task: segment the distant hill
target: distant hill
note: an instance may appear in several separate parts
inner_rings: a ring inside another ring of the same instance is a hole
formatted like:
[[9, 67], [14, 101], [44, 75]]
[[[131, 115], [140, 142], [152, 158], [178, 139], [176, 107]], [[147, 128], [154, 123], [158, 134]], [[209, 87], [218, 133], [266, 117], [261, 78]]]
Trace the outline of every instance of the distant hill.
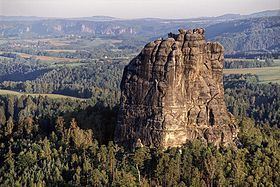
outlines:
[[276, 10], [268, 10], [260, 12], [255, 13], [245, 16], [246, 17], [254, 18], [259, 17], [267, 17], [276, 16], [280, 16], [280, 10], [278, 9]]
[[217, 19], [232, 19], [230, 20], [239, 19], [254, 18], [267, 17], [280, 16], [280, 10], [276, 9], [278, 10], [268, 10], [254, 13], [246, 15], [236, 14], [225, 14], [220, 16], [214, 17]]
[[67, 18], [67, 20], [77, 20], [92, 21], [101, 21], [99, 22], [105, 21], [109, 21], [120, 20], [120, 18], [118, 18], [107, 16], [93, 16], [91, 17], [83, 17], [71, 18]]
[[54, 18], [50, 19], [39, 17], [13, 17], [1, 16], [0, 27], [0, 36], [5, 37], [38, 37], [71, 35], [82, 36], [109, 37], [125, 38], [128, 39], [132, 37], [135, 39], [140, 38], [147, 41], [161, 37], [166, 37], [165, 33], [171, 31], [176, 32], [178, 28], [191, 28], [202, 27], [206, 28], [206, 35], [208, 39], [220, 41], [225, 46], [227, 54], [231, 54], [250, 51], [260, 51], [260, 53], [274, 52], [279, 53], [279, 47], [280, 19], [279, 10], [269, 10], [248, 15], [232, 14], [227, 14], [215, 17], [208, 17], [189, 19], [162, 19], [154, 18], [132, 19], [122, 19], [106, 16], [98, 16], [78, 18], [60, 19]]
[[41, 17], [31, 16], [4, 16], [0, 15], [0, 21], [35, 21], [49, 19], [56, 19], [54, 18]]
[[220, 19], [237, 19], [242, 17], [241, 14], [226, 14], [219, 16], [215, 17], [217, 20], [217, 18]]
[[219, 23], [218, 24], [214, 24], [206, 28], [207, 31], [206, 34], [209, 39], [221, 42], [224, 46], [227, 52], [227, 53], [231, 53], [243, 51], [256, 51], [260, 50], [265, 51], [280, 51], [280, 16], [276, 16], [274, 17], [270, 17], [252, 18]]

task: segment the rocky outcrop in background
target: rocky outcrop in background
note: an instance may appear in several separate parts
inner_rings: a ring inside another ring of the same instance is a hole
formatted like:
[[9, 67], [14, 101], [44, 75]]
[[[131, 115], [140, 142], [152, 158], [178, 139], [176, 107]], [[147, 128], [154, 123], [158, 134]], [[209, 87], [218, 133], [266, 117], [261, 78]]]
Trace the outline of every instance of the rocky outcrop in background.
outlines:
[[115, 135], [115, 141], [120, 144], [131, 147], [137, 144], [158, 147], [180, 146], [188, 140], [201, 139], [207, 142], [211, 142], [218, 146], [222, 144], [225, 145], [232, 143], [237, 135], [238, 130], [235, 124], [233, 116], [228, 112], [224, 100], [224, 93], [222, 77], [224, 58], [224, 49], [222, 45], [216, 42], [205, 42], [204, 29], [200, 29], [188, 30], [180, 29], [178, 34], [170, 33], [167, 39], [161, 39], [148, 43], [139, 55], [130, 62], [125, 68], [121, 84], [121, 103]]

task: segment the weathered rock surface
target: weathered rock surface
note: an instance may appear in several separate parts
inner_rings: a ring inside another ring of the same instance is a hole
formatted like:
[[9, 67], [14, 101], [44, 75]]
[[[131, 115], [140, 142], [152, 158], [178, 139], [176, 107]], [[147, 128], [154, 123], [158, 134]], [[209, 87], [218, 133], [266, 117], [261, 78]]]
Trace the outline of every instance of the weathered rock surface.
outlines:
[[235, 124], [233, 116], [228, 112], [224, 100], [224, 94], [222, 76], [224, 57], [223, 53], [224, 49], [222, 45], [216, 42], [205, 42], [204, 29], [187, 30], [179, 29], [179, 34], [169, 34], [167, 39], [161, 39], [148, 43], [139, 55], [132, 60], [125, 68], [121, 84], [121, 104], [115, 136], [115, 141], [120, 144], [131, 147], [140, 141], [142, 145], [160, 147], [179, 146], [183, 144], [188, 140], [201, 139], [207, 142], [211, 142], [217, 145], [232, 143], [237, 134], [238, 130]]

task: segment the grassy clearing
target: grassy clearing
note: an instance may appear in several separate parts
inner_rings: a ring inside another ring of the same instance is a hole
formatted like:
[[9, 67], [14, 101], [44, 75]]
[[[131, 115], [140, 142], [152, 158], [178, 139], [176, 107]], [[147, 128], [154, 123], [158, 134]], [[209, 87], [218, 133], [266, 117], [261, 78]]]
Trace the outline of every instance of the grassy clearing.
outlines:
[[63, 52], [74, 53], [78, 50], [61, 49], [53, 49], [51, 50], [44, 50], [47, 52], [52, 52], [56, 53]]
[[[77, 50], [90, 50], [94, 48], [99, 48], [105, 46], [113, 46], [115, 45], [122, 42], [122, 40], [110, 39], [99, 38], [95, 38], [93, 39], [86, 40], [84, 39], [79, 39], [73, 40], [70, 44], [70, 46], [75, 48]], [[113, 48], [115, 47], [111, 47]]]
[[19, 55], [23, 58], [32, 58], [30, 57], [43, 61], [55, 61], [59, 62], [63, 61], [72, 62], [76, 62], [80, 60], [80, 59], [65, 58], [59, 57], [46, 56], [42, 56], [32, 55], [24, 53], [18, 53], [18, 55]]
[[256, 74], [259, 78], [260, 82], [263, 83], [275, 82], [280, 84], [280, 66], [275, 66], [277, 67], [272, 67], [254, 68], [234, 69], [224, 69], [224, 74], [249, 74], [247, 73]]
[[[236, 58], [227, 58], [224, 60], [230, 62], [234, 62], [238, 61], [239, 63], [239, 61], [246, 62], [250, 63], [251, 62], [256, 60], [254, 59], [247, 59], [243, 58], [245, 59], [241, 58], [242, 59]], [[263, 61], [265, 60], [261, 60], [259, 61]]]
[[4, 90], [0, 89], [0, 95], [12, 95], [20, 97], [20, 96], [25, 95], [31, 96], [33, 97], [37, 97], [41, 96], [45, 97], [46, 96], [53, 99], [66, 99], [77, 100], [84, 101], [88, 99], [77, 98], [75, 97], [68, 96], [57, 94], [34, 94], [24, 93], [8, 90]]
[[23, 40], [23, 41], [31, 43], [38, 42], [45, 42], [49, 43], [49, 45], [56, 47], [69, 46], [69, 45], [71, 41], [69, 41], [63, 38], [43, 38], [41, 39], [37, 39], [29, 40], [31, 39]]

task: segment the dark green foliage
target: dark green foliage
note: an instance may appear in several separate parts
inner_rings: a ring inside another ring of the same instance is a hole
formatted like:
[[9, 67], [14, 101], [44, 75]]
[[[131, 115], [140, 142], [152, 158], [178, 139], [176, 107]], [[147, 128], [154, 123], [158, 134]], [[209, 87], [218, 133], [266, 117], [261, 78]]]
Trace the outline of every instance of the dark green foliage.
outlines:
[[[15, 127], [19, 133], [25, 132], [34, 136], [32, 132], [36, 125], [40, 127], [39, 129], [41, 134], [48, 133], [56, 128], [63, 129], [62, 124], [70, 124], [70, 123], [74, 117], [83, 129], [92, 129], [94, 132], [94, 137], [101, 143], [106, 143], [113, 138], [115, 122], [116, 122], [117, 108], [110, 103], [98, 102], [97, 103], [93, 100], [85, 100], [59, 99], [51, 99], [47, 97], [41, 97], [43, 96], [36, 97], [26, 96], [24, 95], [20, 97], [8, 96], [0, 96], [0, 116], [2, 119], [0, 125], [4, 130], [3, 132], [7, 135], [11, 134], [10, 132], [11, 126], [15, 126]], [[56, 122], [59, 124], [55, 126]], [[60, 116], [64, 118], [59, 118]]]
[[[97, 63], [93, 62], [93, 63], [86, 65], [75, 67], [69, 67], [65, 66], [52, 69], [52, 68], [37, 69], [41, 67], [33, 65], [29, 67], [30, 71], [26, 69], [27, 64], [19, 63], [11, 63], [13, 66], [8, 66], [0, 64], [0, 68], [4, 70], [2, 77], [0, 71], [0, 88], [3, 89], [13, 90], [22, 92], [33, 93], [49, 93], [60, 94], [82, 98], [94, 98], [99, 99], [112, 98], [118, 98], [118, 89], [124, 65], [117, 62], [99, 62]], [[117, 103], [117, 99], [113, 100]]]
[[[239, 148], [230, 147], [218, 149], [211, 145], [206, 145], [198, 140], [186, 143], [182, 148], [172, 148], [165, 150], [149, 148], [145, 147], [139, 148], [132, 152], [128, 152], [110, 142], [108, 145], [99, 145], [90, 132], [79, 128], [75, 121], [60, 127], [44, 135], [40, 134], [40, 129], [34, 130], [32, 138], [24, 132], [18, 133], [16, 127], [13, 131], [13, 136], [8, 138], [1, 138], [0, 159], [0, 183], [3, 186], [31, 186], [35, 185], [48, 186], [60, 185], [81, 186], [134, 186], [138, 185], [145, 186], [149, 185], [174, 186], [278, 186], [280, 182], [279, 176], [280, 156], [279, 144], [280, 132], [278, 128], [273, 128], [268, 126], [260, 127], [255, 127], [253, 121], [249, 119], [243, 119], [240, 125], [239, 144]], [[82, 140], [83, 145], [75, 142]]]
[[273, 126], [273, 125], [280, 126], [280, 88], [279, 84], [274, 83], [264, 84], [259, 84], [257, 76], [248, 74], [246, 75], [231, 75], [225, 76], [224, 80], [225, 94], [225, 100], [228, 108], [231, 113], [240, 118], [248, 116], [254, 119], [257, 123], [262, 124], [267, 123]]
[[16, 55], [15, 58], [0, 58], [0, 82], [7, 81], [20, 81], [31, 80], [35, 79], [40, 75], [44, 74], [47, 70], [45, 66], [39, 64], [30, 59], [27, 60]]
[[254, 68], [269, 67], [277, 64], [273, 62], [273, 59], [266, 58], [265, 60], [260, 60], [256, 59], [250, 60], [243, 59], [237, 60], [228, 60], [226, 59], [224, 64], [224, 68], [227, 69], [235, 69], [250, 68]]
[[[226, 101], [230, 110], [240, 119], [240, 132], [236, 147], [223, 147], [217, 148], [210, 144], [206, 145], [198, 140], [186, 143], [182, 148], [170, 148], [166, 150], [145, 147], [137, 148], [132, 152], [126, 150], [112, 143], [117, 111], [114, 99], [109, 97], [103, 102], [98, 102], [94, 99], [90, 100], [52, 99], [47, 97], [15, 96], [0, 96], [0, 185], [5, 186], [30, 186], [34, 185], [49, 186], [138, 186], [220, 186], [280, 186], [280, 152], [279, 148], [280, 132], [278, 127], [279, 123], [279, 84], [258, 84], [258, 77], [250, 75], [232, 75], [225, 78], [225, 84]], [[248, 115], [252, 116], [259, 125], [255, 125], [254, 121], [243, 117]]]

